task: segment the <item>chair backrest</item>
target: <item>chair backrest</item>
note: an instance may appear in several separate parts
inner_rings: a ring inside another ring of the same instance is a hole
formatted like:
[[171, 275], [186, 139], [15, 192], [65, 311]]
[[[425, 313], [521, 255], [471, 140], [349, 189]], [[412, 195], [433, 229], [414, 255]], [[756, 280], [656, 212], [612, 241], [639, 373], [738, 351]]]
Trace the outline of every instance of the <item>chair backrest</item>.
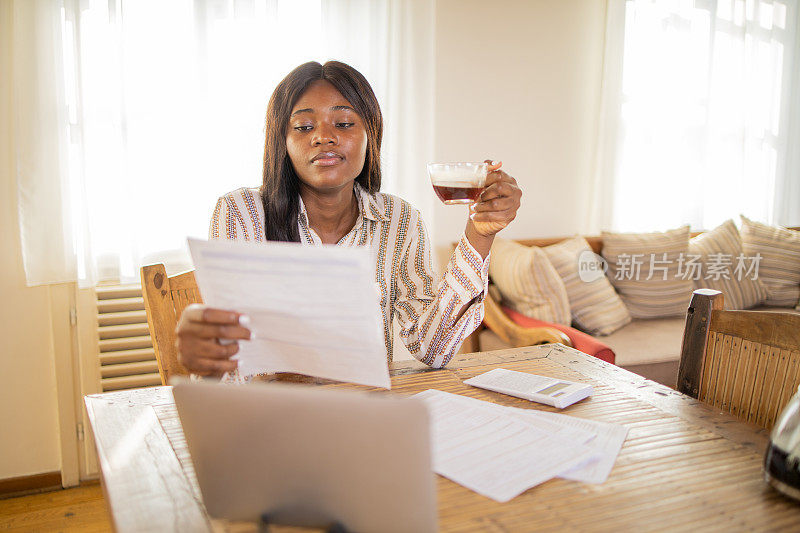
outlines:
[[157, 360], [162, 384], [166, 385], [170, 377], [176, 375], [188, 375], [189, 371], [178, 362], [175, 331], [177, 322], [185, 308], [192, 303], [202, 303], [202, 301], [193, 270], [170, 277], [167, 276], [164, 264], [145, 265], [141, 269], [142, 289], [149, 330]]
[[678, 390], [744, 420], [769, 429], [800, 384], [800, 315], [786, 312], [729, 311], [723, 309], [724, 296], [718, 290], [700, 289], [694, 292], [687, 315], [678, 378]]

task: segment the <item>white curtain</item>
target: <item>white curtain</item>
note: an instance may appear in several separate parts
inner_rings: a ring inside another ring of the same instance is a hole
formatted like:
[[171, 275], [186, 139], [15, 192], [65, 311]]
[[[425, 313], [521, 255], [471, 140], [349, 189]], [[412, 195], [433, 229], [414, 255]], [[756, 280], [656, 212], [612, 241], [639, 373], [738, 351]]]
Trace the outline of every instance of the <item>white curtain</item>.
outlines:
[[609, 0], [600, 139], [594, 185], [593, 226], [622, 231], [662, 230], [689, 222], [695, 229], [708, 229], [741, 213], [763, 222], [787, 225], [800, 225], [800, 41], [798, 34], [800, 18], [797, 0]]
[[[15, 84], [19, 97], [17, 123], [19, 134], [18, 184], [23, 250], [29, 285], [78, 279], [85, 286], [105, 279], [136, 281], [140, 264], [164, 260], [172, 272], [189, 266], [184, 242], [187, 236], [205, 236], [216, 197], [238, 187], [260, 185], [266, 104], [276, 83], [294, 67], [308, 60], [340, 59], [359, 69], [372, 83], [385, 114], [384, 191], [398, 193], [426, 211], [430, 195], [424, 194], [423, 170], [432, 138], [425, 128], [425, 103], [432, 92], [431, 58], [408, 39], [420, 35], [422, 43], [431, 42], [432, 1], [370, 0], [40, 0], [15, 2]], [[24, 91], [27, 86], [40, 87], [39, 92]]]
[[0, 28], [4, 32], [13, 32], [11, 72], [2, 74], [13, 78], [13, 123], [18, 189], [18, 205], [23, 261], [29, 284], [52, 283], [76, 280], [76, 261], [73, 243], [71, 192], [69, 182], [64, 177], [68, 174], [69, 150], [62, 58], [61, 21], [62, 15], [59, 3], [48, 0], [33, 0], [25, 2], [14, 2], [10, 28]]

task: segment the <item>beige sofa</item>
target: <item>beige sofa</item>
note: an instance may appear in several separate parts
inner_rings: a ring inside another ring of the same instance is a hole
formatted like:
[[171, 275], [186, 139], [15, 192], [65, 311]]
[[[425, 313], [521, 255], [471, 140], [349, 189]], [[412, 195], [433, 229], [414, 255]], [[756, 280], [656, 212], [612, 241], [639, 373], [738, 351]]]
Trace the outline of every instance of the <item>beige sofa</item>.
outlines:
[[[609, 335], [595, 337], [609, 346], [616, 354], [615, 364], [660, 383], [674, 387], [676, 382], [685, 322], [685, 316], [653, 319], [635, 319], [629, 324]], [[491, 290], [488, 299], [486, 317], [482, 327], [473, 335], [471, 349], [486, 351], [542, 342], [559, 342], [556, 338], [561, 333], [551, 328], [538, 328], [526, 330], [513, 323], [500, 309], [496, 303], [501, 297], [496, 290]], [[517, 240], [522, 245], [543, 247], [561, 242], [564, 238]], [[595, 253], [600, 254], [602, 247], [602, 237], [586, 237], [587, 241]], [[800, 314], [797, 310], [789, 308], [755, 307], [755, 311], [779, 311]], [[691, 295], [687, 293], [687, 307]], [[700, 234], [693, 232], [692, 237]]]

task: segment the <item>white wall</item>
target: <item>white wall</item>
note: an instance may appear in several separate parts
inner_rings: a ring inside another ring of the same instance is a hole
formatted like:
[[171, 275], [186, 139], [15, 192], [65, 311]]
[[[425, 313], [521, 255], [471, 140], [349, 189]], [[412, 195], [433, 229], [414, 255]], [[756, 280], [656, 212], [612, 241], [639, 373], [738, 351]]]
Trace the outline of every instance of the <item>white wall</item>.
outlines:
[[[438, 0], [436, 15], [436, 54], [435, 159], [440, 161], [499, 159], [504, 162], [503, 169], [516, 178], [523, 191], [522, 206], [515, 221], [499, 235], [508, 238], [526, 238], [569, 235], [582, 231], [589, 204], [587, 189], [592, 170], [599, 108], [605, 22], [605, 0], [528, 0], [488, 2], [484, 0]], [[457, 240], [466, 223], [466, 207], [437, 205], [431, 234], [441, 256], [442, 248]]]
[[[0, 349], [0, 479], [60, 470], [60, 449], [56, 394], [55, 368], [48, 287], [27, 288], [25, 283], [18, 229], [12, 131], [11, 42], [11, 31], [0, 31], [0, 338], [2, 342]], [[0, 27], [4, 30], [11, 27], [11, 2], [1, 1], [0, 6]]]

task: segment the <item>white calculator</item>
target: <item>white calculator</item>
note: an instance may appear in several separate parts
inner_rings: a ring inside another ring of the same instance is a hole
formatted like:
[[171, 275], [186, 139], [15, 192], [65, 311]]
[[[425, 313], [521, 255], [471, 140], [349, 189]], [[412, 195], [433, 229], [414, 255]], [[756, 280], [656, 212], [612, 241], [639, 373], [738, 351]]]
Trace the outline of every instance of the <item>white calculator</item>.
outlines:
[[592, 385], [498, 368], [464, 381], [465, 384], [529, 400], [559, 408], [563, 408], [594, 394]]

